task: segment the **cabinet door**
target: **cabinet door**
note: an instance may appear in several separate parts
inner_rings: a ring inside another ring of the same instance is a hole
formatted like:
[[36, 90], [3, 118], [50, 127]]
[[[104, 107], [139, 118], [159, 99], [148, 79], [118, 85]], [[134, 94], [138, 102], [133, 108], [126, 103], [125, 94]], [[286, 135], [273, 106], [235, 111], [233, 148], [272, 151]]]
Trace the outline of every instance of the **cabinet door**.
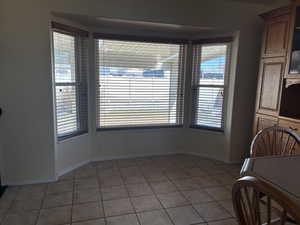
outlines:
[[290, 15], [282, 15], [284, 16], [280, 16], [273, 18], [271, 18], [266, 21], [263, 38], [263, 40], [262, 57], [275, 57], [286, 56], [287, 51], [289, 27]]
[[275, 125], [277, 125], [278, 121], [279, 120], [275, 117], [265, 115], [257, 114], [256, 113], [254, 124], [254, 136], [261, 130], [266, 128], [271, 127]]
[[293, 130], [295, 132], [300, 136], [300, 121], [297, 122], [288, 120], [280, 119], [279, 122], [279, 126], [289, 128]]
[[257, 95], [257, 99], [256, 112], [264, 114], [277, 116], [279, 111], [280, 99], [283, 80], [284, 69], [285, 65], [285, 58], [267, 58], [261, 60], [260, 70], [259, 75]]

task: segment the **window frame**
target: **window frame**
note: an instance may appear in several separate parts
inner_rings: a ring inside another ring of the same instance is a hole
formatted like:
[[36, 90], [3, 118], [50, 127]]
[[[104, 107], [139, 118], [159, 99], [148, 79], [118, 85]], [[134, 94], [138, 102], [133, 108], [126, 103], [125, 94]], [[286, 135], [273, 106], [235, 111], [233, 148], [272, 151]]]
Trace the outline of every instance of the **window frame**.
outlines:
[[[191, 128], [214, 131], [224, 133], [226, 127], [227, 115], [227, 110], [228, 94], [230, 75], [231, 58], [232, 44], [232, 38], [224, 38], [219, 40], [215, 39], [210, 40], [208, 39], [204, 41], [197, 42], [194, 44], [192, 44], [193, 53], [192, 72], [192, 82], [191, 86], [192, 98], [191, 110], [192, 114], [191, 118], [190, 127]], [[224, 73], [224, 85], [211, 84], [211, 85], [200, 84], [198, 74], [195, 73], [195, 65], [194, 60], [201, 63], [201, 52], [203, 46], [216, 46], [219, 45], [226, 45], [226, 57]], [[221, 119], [221, 128], [217, 127], [201, 125], [197, 125], [195, 122], [197, 118], [197, 111], [199, 96], [199, 91], [201, 87], [223, 88], [222, 116]], [[195, 58], [194, 52], [194, 48], [198, 48], [199, 46], [201, 50], [197, 54]]]
[[[184, 128], [184, 107], [185, 86], [186, 72], [186, 62], [188, 51], [188, 47], [189, 41], [185, 39], [171, 39], [165, 38], [147, 37], [127, 35], [123, 35], [102, 33], [94, 33], [93, 36], [95, 49], [94, 53], [95, 61], [95, 85], [96, 93], [95, 97], [96, 105], [96, 131], [107, 131], [130, 130], [150, 129], [173, 128]], [[135, 125], [120, 126], [110, 127], [99, 127], [100, 122], [100, 118], [98, 118], [98, 112], [101, 110], [98, 102], [97, 101], [99, 97], [99, 90], [100, 86], [99, 79], [99, 68], [97, 67], [98, 53], [98, 49], [97, 44], [99, 40], [112, 40], [117, 41], [140, 42], [148, 43], [171, 44], [175, 44], [179, 45], [180, 50], [178, 51], [182, 52], [183, 56], [179, 58], [179, 66], [180, 68], [178, 72], [178, 84], [180, 84], [178, 94], [177, 105], [179, 102], [178, 109], [176, 112], [177, 116], [176, 120], [181, 120], [180, 124], [173, 124], [143, 125], [145, 124]]]
[[[86, 108], [87, 114], [85, 120], [87, 121], [82, 121], [81, 116], [81, 109], [80, 96], [80, 89], [84, 84], [82, 73], [82, 66], [83, 62], [82, 57], [82, 50], [83, 38], [87, 38], [89, 36], [88, 32], [83, 30], [72, 27], [67, 25], [54, 22], [50, 22], [52, 26], [50, 31], [51, 33], [51, 51], [52, 55], [51, 59], [52, 65], [52, 77], [53, 97], [54, 119], [55, 137], [58, 142], [74, 137], [84, 134], [88, 133], [88, 98], [87, 96]], [[54, 48], [55, 50], [54, 41], [54, 33], [68, 35], [74, 38], [74, 46], [75, 68], [75, 82], [56, 82], [55, 65], [55, 57]], [[58, 133], [57, 114], [57, 94], [56, 87], [75, 87], [76, 111], [76, 130], [68, 132], [61, 134]], [[86, 94], [88, 97], [88, 90], [87, 81], [88, 77], [85, 77], [86, 81]], [[84, 129], [83, 123], [86, 123], [86, 128]]]

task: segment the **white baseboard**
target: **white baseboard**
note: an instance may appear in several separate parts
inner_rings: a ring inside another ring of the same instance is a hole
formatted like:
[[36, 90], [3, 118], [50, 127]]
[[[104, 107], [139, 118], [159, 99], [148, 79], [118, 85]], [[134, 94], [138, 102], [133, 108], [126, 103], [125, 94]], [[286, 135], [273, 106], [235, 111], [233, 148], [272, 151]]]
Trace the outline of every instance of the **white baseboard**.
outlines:
[[197, 156], [208, 159], [212, 160], [216, 160], [229, 164], [239, 164], [243, 162], [241, 161], [231, 161], [219, 159], [208, 156], [207, 155], [195, 152], [186, 152], [183, 154], [187, 154]]
[[185, 154], [197, 156], [211, 160], [217, 160], [223, 162], [225, 162], [228, 163], [224, 160], [218, 159], [207, 155], [196, 152], [186, 152]]
[[[218, 160], [220, 159], [213, 158], [206, 155], [203, 155], [199, 153], [195, 152], [177, 152], [156, 153], [155, 154], [151, 153], [147, 154], [135, 154], [123, 156], [109, 156], [94, 158], [90, 160], [86, 160], [82, 162], [76, 164], [63, 169], [57, 172], [56, 176], [58, 176], [56, 178], [45, 180], [31, 180], [19, 182], [9, 181], [5, 182], [4, 185], [14, 186], [18, 185], [33, 184], [46, 183], [53, 182], [57, 181], [58, 177], [59, 177], [72, 171], [91, 162], [103, 161], [108, 160], [113, 160], [128, 159], [140, 157], [160, 156], [169, 155], [182, 154], [193, 155], [209, 159]], [[219, 160], [228, 163], [241, 163], [239, 162], [227, 162], [223, 160]]]
[[82, 162], [76, 164], [63, 169], [62, 170], [57, 172], [57, 178], [74, 170], [87, 164], [92, 161], [90, 160], [86, 160]]
[[4, 181], [3, 185], [6, 186], [6, 185], [9, 186], [17, 186], [22, 185], [37, 184], [48, 183], [57, 181], [57, 179], [55, 178], [51, 179], [41, 180], [28, 180], [20, 182], [12, 181]]
[[103, 161], [108, 160], [112, 160], [129, 159], [141, 157], [145, 157], [158, 156], [168, 155], [183, 154], [180, 152], [166, 152], [168, 153], [164, 153], [148, 154], [135, 154], [124, 156], [113, 156], [97, 157], [92, 159], [91, 162]]

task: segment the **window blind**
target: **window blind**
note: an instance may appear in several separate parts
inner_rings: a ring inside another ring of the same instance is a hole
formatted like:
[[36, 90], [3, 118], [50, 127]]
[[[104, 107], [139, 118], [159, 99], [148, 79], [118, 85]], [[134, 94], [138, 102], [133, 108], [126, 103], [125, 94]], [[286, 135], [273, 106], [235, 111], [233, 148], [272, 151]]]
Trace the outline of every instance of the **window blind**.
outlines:
[[86, 39], [76, 34], [68, 34], [64, 31], [53, 30], [53, 37], [54, 77], [55, 95], [56, 126], [56, 128], [58, 139], [63, 139], [72, 136], [87, 132], [87, 80], [86, 82], [87, 74], [87, 46]]
[[227, 67], [228, 61], [229, 43], [225, 43], [221, 44], [212, 44], [194, 45], [193, 48], [193, 121], [191, 125], [223, 130], [224, 124], [224, 92], [226, 92], [226, 83], [228, 71]]
[[155, 43], [151, 42], [127, 41], [96, 39], [97, 52], [96, 56], [97, 82], [97, 128], [118, 128], [160, 126], [175, 126], [182, 125], [183, 121], [183, 80], [185, 46], [180, 44]]

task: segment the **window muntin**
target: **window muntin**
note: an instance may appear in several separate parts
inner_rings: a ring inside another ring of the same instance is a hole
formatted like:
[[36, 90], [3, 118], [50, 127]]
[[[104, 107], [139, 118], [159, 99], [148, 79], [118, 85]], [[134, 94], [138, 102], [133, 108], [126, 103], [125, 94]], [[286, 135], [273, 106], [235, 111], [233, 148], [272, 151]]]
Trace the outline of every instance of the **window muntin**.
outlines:
[[55, 101], [56, 123], [56, 130], [58, 139], [63, 139], [66, 137], [73, 136], [77, 134], [87, 132], [87, 88], [83, 63], [84, 65], [84, 51], [85, 51], [82, 40], [80, 37], [74, 35], [62, 33], [58, 31], [53, 31], [53, 60], [55, 92]]
[[193, 105], [193, 126], [197, 126], [210, 128], [223, 130], [224, 126], [224, 93], [226, 90], [226, 84], [228, 73], [228, 67], [227, 69], [228, 62], [229, 44], [218, 44], [196, 45], [194, 47], [194, 52], [193, 73], [194, 81], [193, 90], [194, 94]]
[[141, 127], [148, 126], [181, 125], [183, 118], [183, 61], [184, 49], [183, 45], [175, 44], [170, 44], [128, 41], [106, 40], [97, 39], [96, 43], [97, 49], [97, 91], [97, 128]]

